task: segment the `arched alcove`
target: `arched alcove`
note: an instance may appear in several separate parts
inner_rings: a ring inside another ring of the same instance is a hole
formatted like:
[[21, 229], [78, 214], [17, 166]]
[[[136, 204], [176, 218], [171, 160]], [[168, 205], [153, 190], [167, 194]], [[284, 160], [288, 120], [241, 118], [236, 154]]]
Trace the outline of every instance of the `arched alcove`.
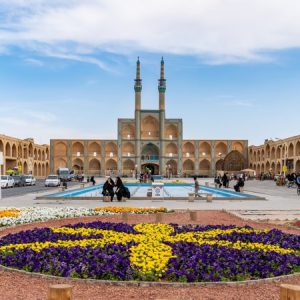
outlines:
[[183, 144], [183, 155], [186, 157], [194, 157], [195, 153], [195, 149], [194, 145], [190, 142], [187, 142]]
[[173, 157], [178, 155], [178, 148], [176, 144], [174, 143], [170, 143], [166, 145], [165, 151], [165, 155], [168, 157]]
[[122, 128], [122, 138], [125, 139], [134, 139], [135, 137], [135, 127], [131, 124], [124, 124]]
[[67, 156], [67, 147], [65, 143], [63, 142], [57, 142], [56, 144], [55, 142], [54, 149], [54, 156]]
[[89, 161], [89, 168], [88, 173], [91, 175], [95, 175], [93, 176], [97, 175], [97, 176], [101, 174], [101, 164], [99, 160], [94, 158]]
[[215, 156], [224, 157], [227, 153], [227, 145], [223, 142], [218, 142], [215, 147]]
[[204, 159], [200, 161], [199, 165], [199, 169], [200, 175], [204, 175], [208, 176], [210, 172], [211, 165], [209, 160], [205, 159]]
[[142, 139], [155, 139], [159, 138], [159, 123], [157, 119], [152, 116], [148, 116], [144, 118], [143, 117], [141, 124], [141, 135]]
[[72, 169], [76, 172], [84, 171], [83, 170], [83, 163], [82, 159], [78, 158], [77, 158], [73, 160], [72, 165]]
[[187, 175], [195, 174], [194, 173], [194, 162], [192, 160], [188, 159], [184, 161], [183, 164], [183, 172]]
[[79, 142], [75, 142], [74, 144], [73, 142], [72, 149], [72, 155], [75, 156], [80, 157], [78, 156], [83, 156], [84, 154], [84, 147], [83, 143]]
[[224, 170], [227, 171], [240, 171], [246, 168], [246, 161], [244, 157], [239, 151], [235, 150], [233, 150], [225, 157], [224, 162]]
[[232, 146], [232, 150], [235, 150], [241, 153], [243, 153], [244, 148], [242, 143], [237, 141], [235, 142], [233, 142]]
[[177, 126], [176, 126], [173, 124], [168, 124], [167, 126], [166, 124], [165, 131], [165, 138], [168, 139], [177, 139], [178, 137], [178, 131]]
[[93, 157], [100, 156], [101, 156], [101, 147], [99, 143], [95, 142], [91, 142], [88, 146], [88, 150], [89, 156], [95, 156]]

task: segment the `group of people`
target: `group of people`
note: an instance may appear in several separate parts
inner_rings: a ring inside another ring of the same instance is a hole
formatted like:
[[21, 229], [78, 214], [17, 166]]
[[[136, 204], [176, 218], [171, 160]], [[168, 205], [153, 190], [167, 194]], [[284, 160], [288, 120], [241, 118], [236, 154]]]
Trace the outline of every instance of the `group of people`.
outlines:
[[227, 173], [224, 173], [222, 177], [220, 174], [215, 176], [214, 180], [215, 186], [221, 188], [222, 186], [225, 188], [229, 188], [230, 179], [231, 180], [235, 180], [236, 182], [237, 183], [233, 186], [236, 192], [240, 192], [242, 187], [244, 187], [246, 178], [246, 175], [244, 174], [239, 175], [241, 176], [237, 176], [235, 175], [231, 176]]
[[139, 179], [140, 183], [147, 183], [150, 179], [152, 183], [153, 181], [154, 183], [154, 178], [152, 174], [151, 173], [143, 172], [145, 173], [140, 173]]
[[116, 195], [118, 201], [122, 201], [122, 199], [123, 197], [130, 198], [130, 193], [128, 189], [128, 188], [125, 187], [120, 177], [117, 177], [116, 179], [116, 183], [110, 176], [106, 181], [103, 186], [102, 195], [105, 196], [109, 196], [111, 201], [112, 202], [114, 198], [114, 195]]
[[286, 177], [287, 183], [287, 187], [292, 187], [295, 183], [299, 188], [300, 184], [300, 173], [290, 173], [292, 174], [287, 174]]

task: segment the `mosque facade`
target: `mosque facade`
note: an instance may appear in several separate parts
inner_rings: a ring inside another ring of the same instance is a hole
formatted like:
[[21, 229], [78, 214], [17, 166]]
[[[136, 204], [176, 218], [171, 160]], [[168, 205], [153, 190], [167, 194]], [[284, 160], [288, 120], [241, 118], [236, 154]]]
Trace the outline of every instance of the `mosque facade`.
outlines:
[[66, 167], [72, 170], [89, 175], [103, 176], [113, 174], [127, 176], [134, 176], [134, 174], [150, 170], [152, 174], [158, 174], [166, 176], [189, 176], [193, 175], [204, 176], [213, 176], [219, 171], [227, 171], [231, 172], [238, 171], [248, 167], [248, 140], [231, 140], [225, 139], [217, 140], [183, 139], [183, 119], [167, 118], [165, 102], [166, 90], [166, 81], [164, 73], [164, 60], [162, 59], [160, 65], [160, 77], [158, 81], [158, 110], [142, 109], [142, 81], [140, 73], [140, 62], [138, 58], [136, 65], [136, 77], [134, 81], [135, 103], [134, 118], [118, 118], [118, 138], [114, 140], [82, 139], [50, 139], [50, 171], [54, 174], [59, 167]]

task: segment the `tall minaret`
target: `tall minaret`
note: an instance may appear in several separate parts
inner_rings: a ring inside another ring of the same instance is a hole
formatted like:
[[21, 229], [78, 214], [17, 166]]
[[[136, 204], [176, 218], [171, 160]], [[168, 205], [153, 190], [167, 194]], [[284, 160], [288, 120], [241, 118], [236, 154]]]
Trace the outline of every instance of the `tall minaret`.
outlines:
[[140, 77], [140, 61], [138, 56], [138, 59], [136, 63], [136, 75], [134, 87], [135, 93], [135, 131], [136, 137], [135, 135], [136, 141], [136, 159], [135, 163], [137, 167], [136, 166], [136, 171], [141, 172], [141, 159], [140, 155], [141, 151], [141, 122], [141, 97], [142, 85], [142, 81]]
[[165, 110], [165, 95], [166, 85], [166, 81], [164, 77], [164, 63], [163, 56], [161, 60], [160, 73], [160, 78], [158, 81], [159, 100], [159, 110]]
[[160, 73], [160, 78], [158, 81], [159, 101], [159, 115], [160, 145], [160, 172], [162, 175], [165, 169], [165, 161], [164, 159], [165, 153], [164, 149], [165, 145], [164, 141], [165, 135], [164, 130], [165, 132], [165, 99], [166, 81], [164, 78], [164, 63], [163, 56], [161, 60]]
[[135, 110], [140, 110], [141, 108], [141, 98], [142, 84], [142, 80], [140, 78], [140, 65], [139, 56], [138, 59], [136, 63], [136, 76], [134, 88], [135, 92]]

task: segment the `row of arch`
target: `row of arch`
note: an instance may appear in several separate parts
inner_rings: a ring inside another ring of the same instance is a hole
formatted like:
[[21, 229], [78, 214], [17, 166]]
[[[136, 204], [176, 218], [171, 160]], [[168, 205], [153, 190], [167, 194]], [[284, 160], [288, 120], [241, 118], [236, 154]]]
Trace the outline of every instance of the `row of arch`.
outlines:
[[[89, 156], [100, 156], [102, 152], [101, 151], [101, 146], [99, 142], [90, 142], [88, 145], [88, 152]], [[78, 141], [72, 143], [72, 156], [83, 156], [85, 151], [84, 148], [84, 143]], [[67, 144], [64, 142], [59, 142], [55, 144], [54, 151], [54, 156], [67, 156]], [[195, 145], [191, 142], [185, 142], [183, 145], [183, 153], [185, 156], [189, 156], [193, 157], [195, 154]], [[204, 141], [199, 144], [199, 152], [200, 156], [210, 156], [211, 150], [211, 145], [207, 142]], [[135, 147], [134, 143], [127, 142], [122, 145], [122, 153], [124, 157], [128, 154], [133, 155], [135, 154]], [[105, 144], [105, 152], [109, 157], [109, 155], [113, 156], [117, 155], [117, 144], [114, 142], [110, 142]], [[225, 156], [228, 152], [228, 146], [223, 142], [218, 142], [215, 147], [215, 155], [217, 156], [221, 154]], [[178, 146], [172, 142], [166, 145], [165, 150], [166, 155], [171, 154], [178, 155]], [[234, 142], [232, 149], [243, 153], [243, 145], [239, 142]]]
[[[280, 174], [282, 171], [282, 166], [283, 166], [280, 162], [274, 163], [276, 162], [271, 162], [267, 161], [266, 163], [250, 163], [249, 166], [250, 168], [255, 170], [257, 174], [272, 172], [270, 173]], [[299, 171], [300, 173], [300, 160], [299, 158], [296, 162], [295, 160], [294, 168], [293, 170], [289, 170], [289, 171], [298, 173]]]
[[[54, 156], [67, 156], [67, 144], [64, 142], [57, 142], [54, 146]], [[85, 151], [84, 150], [84, 143], [82, 142], [78, 142], [78, 141], [72, 143], [72, 147], [71, 152], [72, 150], [72, 156], [83, 156]], [[101, 155], [101, 146], [99, 142], [92, 142], [88, 144], [88, 151], [89, 155], [93, 156], [97, 156]], [[107, 142], [105, 146], [105, 152], [108, 153], [112, 153], [117, 156], [117, 144], [114, 142]]]
[[251, 162], [255, 162], [264, 161], [264, 160], [269, 158], [272, 160], [281, 159], [285, 159], [287, 155], [287, 157], [291, 158], [290, 157], [300, 156], [300, 141], [296, 141], [298, 142], [291, 142], [287, 145], [283, 145], [271, 146], [268, 143], [265, 148], [261, 149], [255, 150], [251, 148], [249, 151], [249, 157]]
[[35, 161], [36, 160], [45, 161], [49, 159], [49, 150], [48, 148], [44, 149], [35, 148], [31, 142], [29, 145], [25, 144], [19, 144], [17, 147], [16, 143], [7, 141], [7, 142], [4, 141], [0, 139], [0, 152], [4, 152], [4, 157], [10, 157], [15, 158], [26, 159], [29, 157], [33, 157]]
[[[82, 171], [95, 175], [100, 175], [102, 170], [110, 170], [117, 171], [117, 161], [114, 159], [109, 159], [105, 162], [105, 166], [101, 166], [101, 162], [96, 158], [91, 159], [88, 164], [88, 170], [84, 170], [84, 163], [83, 159], [79, 158], [74, 158], [72, 161], [72, 169], [76, 172]], [[223, 159], [218, 160], [215, 165], [215, 169], [218, 171], [224, 170], [231, 171], [238, 171], [244, 169], [246, 166], [246, 162], [243, 156], [236, 150], [229, 154]], [[204, 159], [199, 162], [198, 170], [200, 174], [209, 175], [211, 168], [211, 163], [208, 159]], [[183, 172], [187, 174], [195, 174], [195, 162], [190, 159], [186, 159], [183, 163]], [[122, 164], [122, 170], [124, 174], [132, 172], [135, 168], [135, 161], [131, 159], [125, 159]], [[177, 162], [171, 159], [166, 162], [166, 166], [170, 169], [172, 169], [173, 174], [177, 173]], [[55, 163], [55, 169], [62, 167], [67, 167], [67, 161], [63, 158], [58, 158]]]

